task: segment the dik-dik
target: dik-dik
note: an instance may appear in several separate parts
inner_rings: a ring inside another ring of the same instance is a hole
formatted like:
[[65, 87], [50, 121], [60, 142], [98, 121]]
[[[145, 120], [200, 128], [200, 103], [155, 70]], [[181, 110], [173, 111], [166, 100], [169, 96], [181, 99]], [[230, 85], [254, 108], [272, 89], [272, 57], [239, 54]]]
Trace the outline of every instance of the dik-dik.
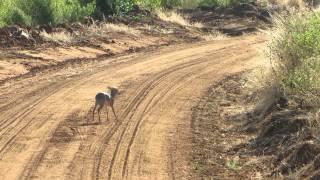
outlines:
[[113, 87], [108, 87], [109, 91], [110, 92], [100, 92], [96, 94], [95, 99], [95, 105], [93, 111], [93, 121], [94, 119], [95, 111], [98, 105], [98, 111], [99, 123], [101, 123], [100, 116], [101, 109], [106, 105], [107, 115], [107, 120], [108, 118], [108, 106], [110, 106], [116, 119], [118, 119], [114, 109], [114, 104], [116, 96], [119, 94], [119, 90], [117, 88]]

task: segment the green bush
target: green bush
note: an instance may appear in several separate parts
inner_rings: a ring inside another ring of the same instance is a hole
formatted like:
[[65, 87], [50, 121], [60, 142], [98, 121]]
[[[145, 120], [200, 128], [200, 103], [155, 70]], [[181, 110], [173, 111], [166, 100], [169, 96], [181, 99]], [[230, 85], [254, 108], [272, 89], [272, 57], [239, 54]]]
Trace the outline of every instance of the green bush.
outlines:
[[80, 19], [85, 16], [91, 16], [95, 13], [96, 16], [101, 18], [104, 15], [119, 15], [119, 16], [127, 14], [132, 8], [136, 4], [137, 4], [146, 8], [154, 9], [180, 6], [184, 0], [0, 0], [0, 26], [3, 26], [17, 23], [26, 25], [49, 24], [53, 24], [53, 25], [65, 22], [76, 21]]
[[320, 37], [320, 18], [319, 13], [309, 12], [301, 15], [296, 15], [290, 18], [279, 18], [277, 24], [278, 32], [271, 42], [270, 47], [271, 58], [275, 62], [276, 72], [282, 78], [280, 78], [283, 90], [287, 93], [297, 97], [306, 103], [313, 106], [320, 106]]
[[202, 7], [213, 7], [217, 6], [222, 7], [227, 7], [232, 6], [238, 4], [242, 2], [248, 2], [248, 0], [247, 1], [245, 0], [202, 0], [201, 2], [200, 0], [199, 6]]
[[121, 0], [123, 1], [119, 0], [121, 1], [117, 1], [116, 8], [116, 14], [120, 15], [124, 15], [128, 13], [132, 8], [135, 3], [131, 0]]
[[85, 16], [89, 16], [92, 15], [95, 9], [95, 4], [94, 2], [83, 5], [82, 5], [81, 1], [77, 0], [51, 0], [49, 4], [48, 3], [49, 9], [48, 15], [49, 14], [51, 14], [51, 18], [49, 15], [49, 19], [53, 22], [51, 23], [55, 24], [68, 21], [76, 21], [80, 19]]
[[151, 9], [157, 9], [171, 7], [176, 7], [181, 6], [184, 0], [134, 0], [135, 3], [144, 7]]
[[45, 24], [56, 24], [65, 22], [70, 21], [75, 21], [85, 16], [90, 16], [94, 12], [95, 6], [95, 1], [90, 2], [86, 2], [83, 0], [27, 0], [2, 0], [0, 3], [0, 26], [2, 26], [17, 23], [26, 25]]

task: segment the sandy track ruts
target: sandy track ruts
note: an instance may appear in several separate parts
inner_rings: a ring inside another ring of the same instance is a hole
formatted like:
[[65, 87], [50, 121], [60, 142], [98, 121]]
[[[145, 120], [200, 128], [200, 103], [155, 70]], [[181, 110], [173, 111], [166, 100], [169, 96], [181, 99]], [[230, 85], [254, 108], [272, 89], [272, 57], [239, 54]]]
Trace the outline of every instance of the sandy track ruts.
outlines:
[[[0, 88], [0, 99], [7, 99], [0, 104], [0, 179], [151, 179], [170, 179], [186, 177], [188, 169], [186, 159], [188, 155], [188, 148], [187, 141], [190, 131], [191, 108], [204, 91], [214, 82], [228, 75], [256, 66], [260, 60], [256, 48], [265, 42], [257, 36], [246, 36], [239, 38], [170, 47], [154, 52], [130, 56], [102, 62], [78, 69], [78, 74], [69, 78], [63, 78], [64, 69], [60, 72], [44, 74], [40, 78], [36, 76], [26, 79], [35, 83], [27, 86], [23, 79], [12, 84], [10, 91], [18, 93], [8, 93], [8, 87]], [[91, 112], [94, 96], [97, 91], [104, 90], [107, 85], [118, 85], [123, 92], [116, 103], [119, 121], [115, 121], [111, 113], [110, 120], [106, 121], [104, 112], [102, 118], [104, 123], [86, 125], [87, 118], [92, 121]]]

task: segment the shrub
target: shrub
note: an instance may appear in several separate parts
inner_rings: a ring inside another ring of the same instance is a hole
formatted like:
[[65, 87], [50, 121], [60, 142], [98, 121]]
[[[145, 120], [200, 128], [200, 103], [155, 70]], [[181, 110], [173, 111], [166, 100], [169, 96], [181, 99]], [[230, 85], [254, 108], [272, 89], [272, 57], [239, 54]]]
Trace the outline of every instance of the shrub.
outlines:
[[75, 21], [85, 16], [90, 16], [93, 12], [95, 8], [95, 1], [90, 2], [86, 2], [83, 0], [27, 0], [2, 0], [0, 3], [0, 26], [2, 26], [17, 23], [26, 25], [45, 24], [55, 24], [62, 23], [68, 21]]
[[213, 7], [217, 6], [222, 7], [227, 7], [232, 6], [238, 4], [242, 2], [249, 2], [249, 0], [202, 0], [201, 2], [200, 0], [199, 6], [202, 7]]
[[26, 25], [47, 24], [57, 24], [70, 21], [76, 21], [80, 19], [85, 16], [90, 16], [94, 14], [100, 18], [104, 15], [116, 15], [120, 16], [125, 15], [130, 11], [135, 4], [136, 4], [152, 9], [165, 8], [167, 7], [180, 6], [183, 0], [0, 0], [0, 26], [2, 26], [17, 23]]
[[181, 6], [184, 0], [134, 0], [135, 3], [144, 7], [151, 9], [158, 9], [170, 7], [174, 7]]
[[95, 4], [94, 2], [83, 5], [82, 4], [79, 0], [52, 0], [49, 5], [48, 5], [50, 9], [50, 13], [52, 14], [51, 19], [53, 24], [55, 24], [68, 21], [76, 21], [85, 16], [89, 16], [93, 13], [95, 8]]
[[314, 12], [309, 12], [296, 15], [290, 18], [278, 18], [277, 23], [277, 32], [274, 36], [269, 46], [270, 48], [270, 54], [275, 66], [275, 71], [280, 77], [282, 88], [286, 93], [294, 96], [305, 103], [312, 106], [319, 106], [320, 104], [320, 54], [320, 17], [318, 13]]

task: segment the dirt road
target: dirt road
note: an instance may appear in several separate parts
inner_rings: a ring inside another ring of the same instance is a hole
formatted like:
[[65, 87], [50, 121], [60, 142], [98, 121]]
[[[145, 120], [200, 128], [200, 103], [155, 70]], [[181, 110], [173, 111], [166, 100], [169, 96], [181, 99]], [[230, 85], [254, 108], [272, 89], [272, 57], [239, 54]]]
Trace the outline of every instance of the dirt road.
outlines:
[[[190, 137], [190, 127], [191, 109], [210, 85], [228, 75], [254, 67], [259, 64], [260, 58], [257, 49], [266, 42], [258, 36], [251, 35], [237, 38], [169, 47], [164, 48], [155, 52], [144, 53], [109, 59], [98, 63], [84, 64], [78, 67], [68, 67], [9, 82], [0, 87], [0, 179], [170, 179], [188, 177], [188, 141]], [[102, 125], [92, 121], [91, 113], [93, 105], [95, 93], [105, 89], [107, 85], [115, 85], [120, 87], [121, 93], [116, 102], [116, 110], [119, 117], [119, 122], [111, 114], [106, 121], [106, 114], [103, 110]], [[85, 124], [89, 119], [89, 125]]]

